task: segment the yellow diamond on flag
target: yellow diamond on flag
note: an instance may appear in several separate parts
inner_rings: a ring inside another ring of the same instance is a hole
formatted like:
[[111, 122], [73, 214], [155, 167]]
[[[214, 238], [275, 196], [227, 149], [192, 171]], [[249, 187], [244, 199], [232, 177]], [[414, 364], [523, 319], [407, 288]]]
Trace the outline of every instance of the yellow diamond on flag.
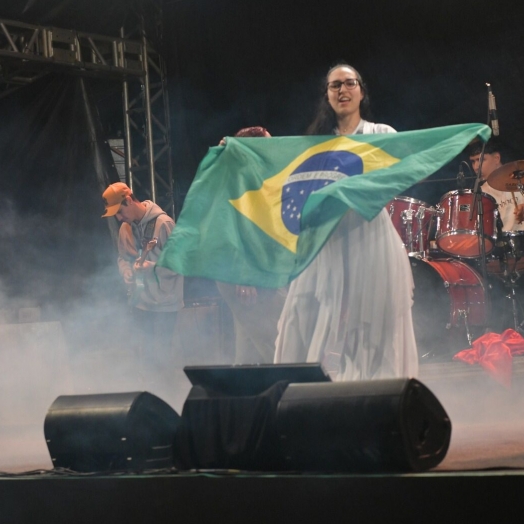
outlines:
[[[350, 175], [363, 174], [380, 169], [387, 168], [400, 161], [379, 148], [370, 144], [354, 140], [345, 136], [339, 136], [309, 148], [294, 159], [281, 171], [275, 175], [265, 180], [260, 189], [246, 191], [241, 197], [229, 201], [239, 212], [254, 223], [264, 232], [291, 252], [296, 254], [298, 235], [289, 229], [284, 222], [282, 211], [283, 188], [292, 174], [299, 170], [300, 166], [317, 155], [341, 152], [347, 152], [359, 158], [361, 165], [358, 172]], [[324, 171], [319, 171], [315, 173], [307, 172], [307, 179], [325, 180], [324, 185], [331, 184], [334, 180], [332, 176]], [[347, 178], [343, 172], [336, 172], [336, 179]], [[299, 220], [301, 209], [297, 209], [295, 218]]]

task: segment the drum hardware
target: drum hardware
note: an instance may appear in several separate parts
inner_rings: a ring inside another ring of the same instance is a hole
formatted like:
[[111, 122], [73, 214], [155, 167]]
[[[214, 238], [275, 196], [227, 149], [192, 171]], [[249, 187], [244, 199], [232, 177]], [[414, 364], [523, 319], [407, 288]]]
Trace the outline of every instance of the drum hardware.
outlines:
[[509, 287], [510, 291], [509, 297], [511, 301], [512, 305], [512, 311], [514, 326], [516, 331], [522, 334], [524, 333], [524, 331], [522, 328], [524, 324], [523, 320], [520, 324], [519, 321], [518, 302], [515, 289], [519, 286], [516, 283], [516, 279], [511, 278], [510, 276], [509, 285], [506, 283], [507, 287]]
[[[427, 179], [416, 182], [415, 185], [419, 185], [430, 184], [448, 182], [455, 182], [457, 181], [457, 177], [452, 177], [454, 178], [443, 178]], [[465, 175], [464, 180], [473, 180], [477, 177], [473, 176], [466, 176]]]
[[408, 250], [409, 253], [421, 253], [420, 251], [416, 251], [414, 247], [413, 228], [413, 219], [415, 216], [417, 223], [416, 231], [418, 231], [416, 238], [417, 246], [424, 248], [422, 252], [425, 251], [425, 241], [423, 221], [427, 208], [420, 206], [418, 210], [410, 209], [402, 211], [401, 214], [402, 223], [405, 230], [406, 242], [405, 246]]
[[478, 174], [477, 178], [475, 181], [473, 192], [474, 198], [474, 202], [469, 215], [470, 221], [472, 219], [476, 208], [477, 223], [478, 225], [478, 235], [477, 233], [479, 253], [481, 262], [481, 274], [485, 282], [487, 281], [486, 254], [486, 246], [484, 220], [484, 201], [483, 194], [481, 190], [481, 185], [486, 182], [481, 177], [481, 172], [484, 154], [485, 143], [484, 142], [482, 149]]
[[458, 351], [471, 344], [474, 339], [484, 332], [487, 323], [490, 300], [483, 281], [479, 274], [465, 262], [451, 258], [442, 259], [420, 258], [409, 256], [415, 285], [412, 313], [416, 339], [419, 350], [419, 357], [426, 360], [439, 357], [450, 358], [454, 351]]
[[466, 337], [468, 341], [469, 346], [471, 347], [472, 343], [472, 337], [471, 332], [469, 327], [468, 316], [468, 310], [460, 309], [458, 309], [458, 314], [459, 318], [464, 318], [464, 324], [466, 331]]
[[389, 202], [388, 210], [391, 219], [402, 240], [403, 244], [409, 255], [420, 256], [424, 256], [428, 248], [428, 238], [434, 216], [437, 214], [437, 209], [422, 201], [403, 196], [400, 196]]
[[410, 252], [413, 251], [413, 243], [412, 226], [414, 210], [410, 209], [411, 210], [405, 210], [401, 212], [401, 217], [405, 232], [407, 242], [405, 246]]
[[[504, 294], [505, 298], [511, 300], [511, 312], [514, 329], [524, 335], [524, 320], [519, 323], [519, 307], [522, 311], [516, 292], [520, 286], [518, 282], [524, 269], [524, 231], [503, 231], [499, 234], [494, 253], [496, 260], [486, 261], [487, 272], [499, 279], [507, 290]], [[492, 284], [490, 291], [494, 291]], [[506, 325], [505, 328], [510, 327]]]
[[502, 262], [500, 266], [504, 267], [503, 278], [505, 288], [510, 289], [506, 296], [511, 302], [511, 308], [514, 330], [524, 335], [524, 320], [519, 323], [519, 309], [518, 311], [519, 302], [516, 293], [516, 289], [520, 287], [517, 282], [521, 275], [516, 271], [508, 271], [506, 262]]
[[[425, 252], [428, 246], [426, 245], [427, 239], [427, 234], [429, 231], [430, 226], [434, 211], [434, 208], [431, 209], [421, 206], [417, 211], [415, 215], [417, 220], [418, 230], [418, 244], [419, 248], [423, 246], [423, 252]], [[428, 224], [428, 231], [424, 231], [423, 221], [425, 217], [426, 211], [431, 212], [432, 214], [431, 218]]]
[[464, 164], [470, 171], [470, 167], [468, 163], [464, 160], [460, 162], [459, 172], [456, 179], [457, 185], [457, 189], [461, 190], [465, 189], [466, 179], [463, 167]]
[[[524, 320], [519, 323], [518, 299], [517, 300], [516, 290], [519, 286], [517, 282], [520, 277], [520, 273], [516, 269], [520, 256], [516, 256], [515, 259], [512, 270], [508, 271], [508, 251], [504, 250], [501, 262], [501, 266], [503, 270], [503, 278], [505, 287], [509, 289], [509, 294], [506, 296], [511, 300], [512, 308], [512, 314], [514, 327], [516, 331], [522, 334], [524, 333], [523, 327], [524, 325]], [[510, 244], [513, 253], [513, 248]]]
[[[469, 220], [472, 220], [475, 212], [476, 212], [478, 231], [478, 253], [480, 256], [480, 265], [482, 278], [487, 282], [486, 254], [488, 250], [486, 248], [485, 228], [484, 219], [484, 198], [480, 187], [487, 181], [482, 179], [482, 170], [484, 159], [486, 142], [483, 142], [480, 154], [477, 175], [474, 185], [473, 193], [474, 199], [473, 204], [470, 210]], [[491, 93], [489, 84], [487, 84], [488, 88], [488, 106], [491, 102]], [[494, 200], [496, 210], [498, 206]], [[491, 245], [489, 251], [494, 247]], [[492, 115], [489, 111], [487, 115]]]
[[486, 262], [487, 272], [499, 277], [504, 281], [511, 276], [512, 278], [519, 279], [521, 273], [524, 269], [524, 231], [501, 231], [498, 235], [493, 252], [493, 259]]

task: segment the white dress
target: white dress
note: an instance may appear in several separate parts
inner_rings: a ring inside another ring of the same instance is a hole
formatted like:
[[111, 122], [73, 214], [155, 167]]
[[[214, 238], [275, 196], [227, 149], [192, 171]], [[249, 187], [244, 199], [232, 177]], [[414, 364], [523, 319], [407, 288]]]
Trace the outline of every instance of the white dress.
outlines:
[[384, 208], [375, 219], [369, 222], [352, 210], [348, 211], [314, 260], [291, 284], [279, 322], [275, 358], [275, 363], [321, 362], [334, 380], [359, 380], [417, 376], [418, 370], [418, 357], [411, 315], [412, 299], [414, 283], [408, 256], [387, 212]]

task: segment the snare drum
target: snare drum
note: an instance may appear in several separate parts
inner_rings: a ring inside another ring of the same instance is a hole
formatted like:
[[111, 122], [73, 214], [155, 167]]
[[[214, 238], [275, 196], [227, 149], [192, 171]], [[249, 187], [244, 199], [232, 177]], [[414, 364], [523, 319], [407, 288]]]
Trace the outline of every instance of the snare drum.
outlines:
[[386, 208], [388, 211], [395, 228], [399, 234], [408, 253], [424, 253], [429, 248], [428, 241], [429, 232], [431, 228], [432, 219], [437, 211], [436, 208], [430, 206], [425, 202], [408, 197], [400, 196], [389, 202]]
[[[437, 228], [436, 241], [439, 248], [446, 253], [463, 258], [475, 258], [480, 256], [478, 219], [477, 210], [473, 208], [474, 195], [471, 190], [457, 190], [446, 193], [440, 200], [439, 207], [442, 211], [437, 220]], [[496, 232], [497, 204], [494, 198], [488, 194], [482, 193], [483, 215], [483, 224], [485, 244], [485, 253], [488, 254], [492, 251], [496, 241]], [[473, 209], [473, 213], [470, 221], [470, 214]]]

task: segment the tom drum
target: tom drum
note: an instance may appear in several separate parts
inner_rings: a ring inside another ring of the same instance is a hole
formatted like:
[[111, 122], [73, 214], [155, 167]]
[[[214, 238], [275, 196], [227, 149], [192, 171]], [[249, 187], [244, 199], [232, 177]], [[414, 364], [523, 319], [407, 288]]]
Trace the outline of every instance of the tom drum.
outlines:
[[[480, 256], [481, 250], [479, 244], [479, 228], [477, 212], [474, 208], [474, 195], [471, 190], [457, 190], [446, 193], [441, 199], [439, 205], [441, 212], [437, 219], [437, 228], [436, 241], [439, 248], [446, 253], [463, 258], [475, 258]], [[483, 213], [483, 223], [485, 246], [485, 253], [488, 254], [492, 251], [496, 241], [496, 231], [497, 205], [495, 199], [489, 195], [482, 193]], [[472, 209], [473, 213], [470, 219]]]
[[431, 227], [432, 220], [437, 210], [426, 203], [422, 201], [407, 197], [397, 197], [390, 201], [386, 207], [388, 211], [395, 228], [399, 234], [408, 253], [424, 253], [429, 248], [428, 241], [429, 232]]

